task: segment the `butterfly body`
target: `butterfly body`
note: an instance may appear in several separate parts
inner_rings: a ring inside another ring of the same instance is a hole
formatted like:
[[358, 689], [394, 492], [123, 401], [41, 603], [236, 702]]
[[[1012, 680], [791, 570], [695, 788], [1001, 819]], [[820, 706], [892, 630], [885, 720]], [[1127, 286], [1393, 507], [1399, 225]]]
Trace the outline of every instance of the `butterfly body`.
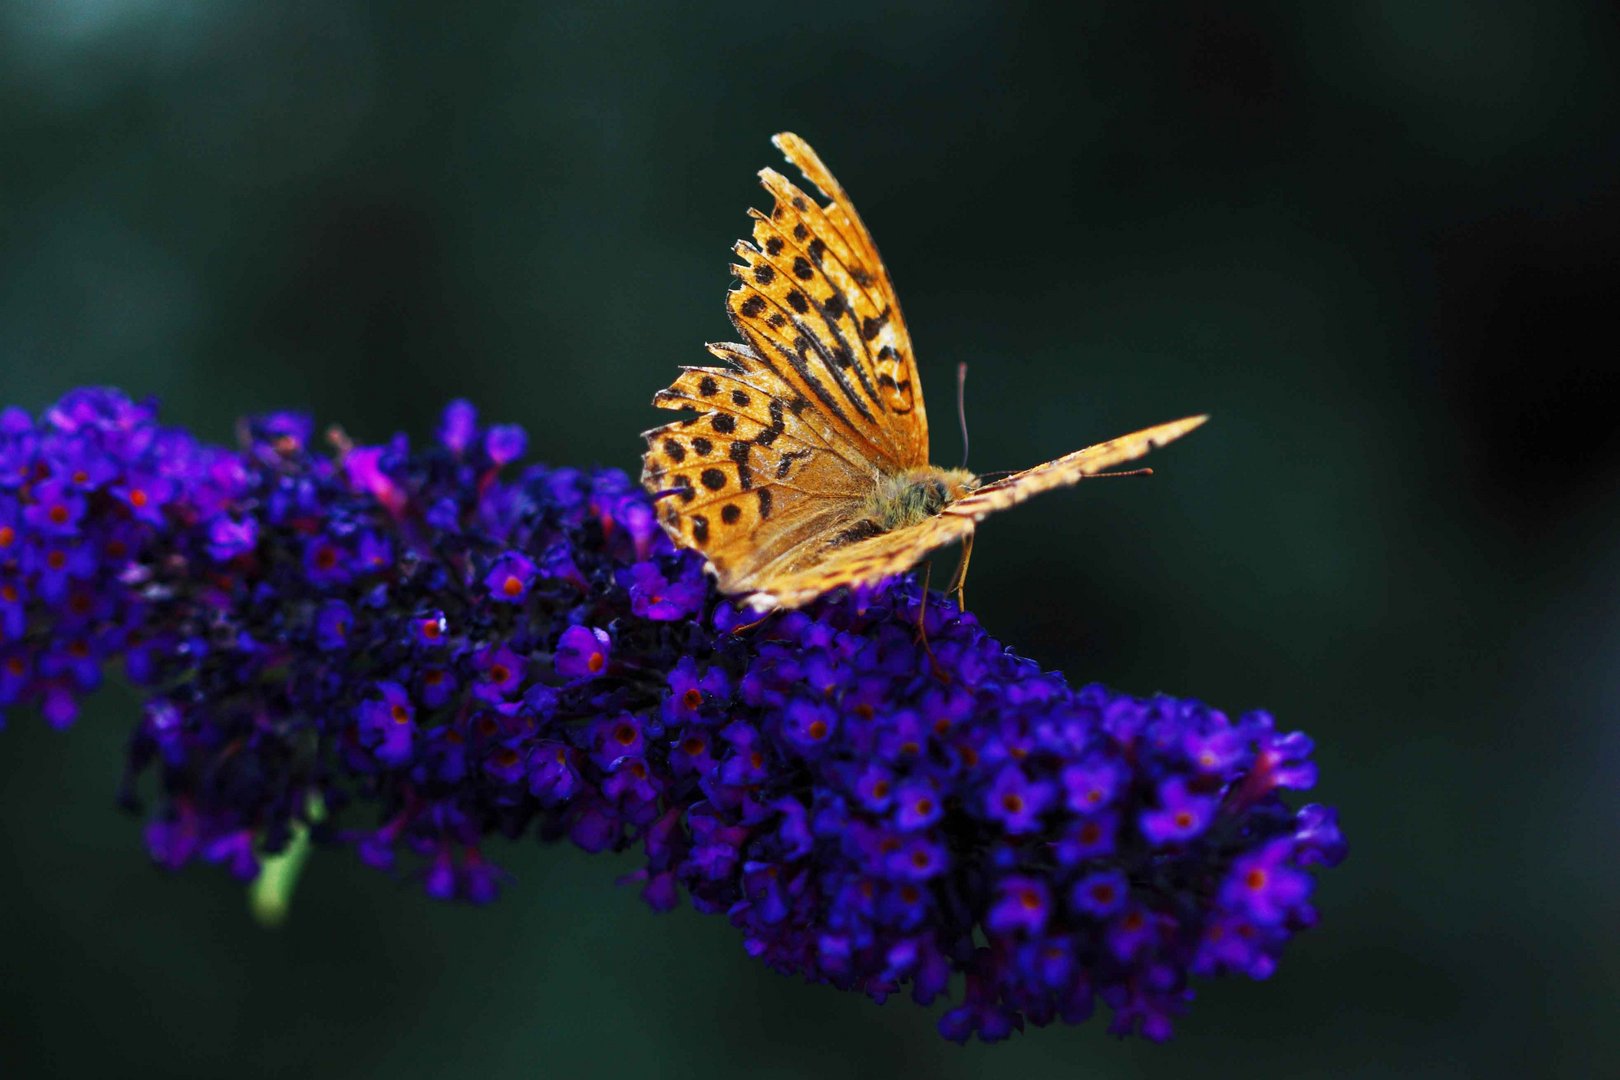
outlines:
[[953, 502], [960, 499], [978, 486], [978, 477], [965, 470], [925, 466], [879, 477], [868, 503], [866, 517], [876, 522], [884, 532], [915, 526], [927, 518], [938, 514]]
[[939, 547], [967, 539], [986, 515], [1146, 453], [1202, 424], [1202, 416], [1157, 425], [986, 484], [968, 471], [929, 465], [927, 422], [918, 372], [899, 302], [876, 247], [843, 190], [806, 142], [783, 132], [773, 140], [828, 200], [820, 204], [772, 169], [759, 175], [776, 202], [770, 215], [755, 210], [752, 242], [738, 242], [737, 286], [727, 294], [727, 311], [744, 341], [707, 346], [722, 365], [690, 368], [654, 398], [655, 406], [698, 414], [648, 431], [642, 482], [657, 500], [659, 519], [675, 543], [703, 552], [725, 593], [741, 595], [754, 608], [796, 607], [837, 586], [869, 582], [902, 572]]

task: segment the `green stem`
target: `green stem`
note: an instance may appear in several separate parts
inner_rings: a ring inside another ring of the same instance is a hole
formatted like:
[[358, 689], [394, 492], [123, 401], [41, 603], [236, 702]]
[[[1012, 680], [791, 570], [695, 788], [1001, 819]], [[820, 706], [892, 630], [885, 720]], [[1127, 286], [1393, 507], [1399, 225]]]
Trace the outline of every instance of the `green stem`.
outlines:
[[289, 913], [292, 895], [312, 848], [309, 824], [321, 821], [324, 816], [324, 804], [318, 795], [311, 793], [306, 806], [306, 821], [293, 821], [291, 838], [283, 851], [263, 857], [259, 875], [250, 886], [249, 895], [250, 910], [256, 921], [263, 927], [274, 928], [283, 924]]

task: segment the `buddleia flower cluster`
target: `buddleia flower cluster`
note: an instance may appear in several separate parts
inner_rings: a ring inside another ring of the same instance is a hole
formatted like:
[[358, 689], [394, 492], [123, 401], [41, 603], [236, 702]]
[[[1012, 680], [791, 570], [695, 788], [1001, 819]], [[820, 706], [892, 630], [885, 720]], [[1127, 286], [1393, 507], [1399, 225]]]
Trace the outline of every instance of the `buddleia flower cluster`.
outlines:
[[1258, 711], [1234, 717], [1195, 701], [1078, 687], [1005, 649], [967, 613], [906, 577], [758, 619], [715, 594], [698, 557], [671, 547], [647, 498], [621, 471], [515, 466], [526, 446], [520, 428], [481, 425], [470, 405], [452, 403], [431, 446], [317, 440], [308, 417], [277, 413], [243, 423], [237, 448], [216, 447], [158, 423], [155, 408], [109, 390], [79, 390], [35, 418], [13, 408], [0, 415], [0, 710], [31, 705], [62, 727], [115, 661], [145, 698], [129, 744], [124, 801], [144, 811], [146, 845], [163, 867], [214, 862], [246, 881], [264, 877], [298, 843], [340, 849], [439, 898], [489, 902], [508, 883], [488, 849], [501, 838], [567, 839], [587, 851], [639, 849], [635, 884], [657, 911], [688, 902], [735, 925], [747, 952], [779, 971], [882, 998], [905, 991], [923, 1005], [956, 993], [939, 1026], [946, 1038], [998, 1040], [1027, 1024], [1078, 1023], [1106, 1004], [1113, 1031], [1163, 1039], [1192, 996], [1192, 976], [1270, 976], [1287, 941], [1315, 921], [1312, 872], [1346, 853], [1333, 810], [1283, 798], [1315, 783], [1310, 741]]

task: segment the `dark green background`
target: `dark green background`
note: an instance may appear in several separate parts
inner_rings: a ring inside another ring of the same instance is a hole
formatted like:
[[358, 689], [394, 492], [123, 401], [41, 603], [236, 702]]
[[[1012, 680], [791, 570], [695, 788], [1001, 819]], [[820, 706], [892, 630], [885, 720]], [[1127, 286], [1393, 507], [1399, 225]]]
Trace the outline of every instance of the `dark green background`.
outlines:
[[1353, 855], [1318, 891], [1324, 924], [1297, 941], [1270, 983], [1210, 983], [1172, 1045], [1111, 1041], [1098, 1023], [960, 1050], [934, 1037], [934, 1012], [803, 985], [762, 970], [721, 918], [651, 914], [613, 879], [631, 863], [528, 845], [500, 851], [519, 881], [489, 910], [438, 906], [335, 853], [315, 859], [287, 928], [258, 930], [222, 872], [159, 873], [112, 798], [134, 698], [116, 685], [65, 735], [18, 715], [0, 741], [0, 1071], [7, 1076], [458, 1076], [1584, 1076], [1620, 1073], [1619, 786], [1620, 551], [1614, 312], [1620, 292], [1620, 33], [1608, 3], [1074, 4], [761, 5], [753, 7], [18, 0], [0, 12], [0, 401], [36, 408], [78, 383], [109, 383], [164, 398], [167, 418], [223, 441], [242, 412], [304, 406], [366, 438], [426, 432], [452, 395], [529, 426], [540, 459], [635, 467], [650, 394], [729, 331], [721, 309], [728, 253], [781, 127], [807, 136], [854, 194], [900, 286], [934, 407], [937, 460], [956, 463], [951, 374], [966, 359], [976, 468], [1020, 467], [1147, 423], [1207, 410], [1214, 422], [1153, 461], [1159, 476], [1048, 496], [985, 528], [967, 595], [993, 633], [1072, 678], [1271, 710], [1319, 739], [1320, 799], [1341, 807]]

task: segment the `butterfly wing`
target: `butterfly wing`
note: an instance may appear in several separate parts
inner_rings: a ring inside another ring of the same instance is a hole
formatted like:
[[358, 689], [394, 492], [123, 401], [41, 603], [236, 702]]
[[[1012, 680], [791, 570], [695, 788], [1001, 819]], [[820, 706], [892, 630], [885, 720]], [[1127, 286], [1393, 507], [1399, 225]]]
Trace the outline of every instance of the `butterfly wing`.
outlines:
[[654, 404], [661, 408], [699, 411], [698, 415], [647, 431], [641, 483], [654, 495], [660, 521], [676, 544], [696, 549], [709, 559], [724, 592], [746, 591], [761, 568], [854, 518], [873, 488], [871, 465], [794, 388], [777, 377], [746, 345], [710, 345], [710, 350], [725, 366], [686, 368], [673, 385], [655, 395]]
[[776, 203], [770, 215], [754, 211], [753, 243], [738, 242], [737, 287], [727, 294], [727, 309], [745, 343], [708, 346], [725, 366], [688, 369], [653, 401], [656, 406], [702, 414], [648, 431], [642, 482], [657, 498], [659, 518], [673, 540], [706, 554], [724, 592], [747, 592], [771, 577], [811, 562], [860, 521], [880, 475], [927, 463], [926, 422], [908, 336], [881, 259], [846, 195], [812, 150], [794, 135], [782, 134], [775, 142], [830, 201], [822, 206], [772, 169], [760, 174]]
[[891, 471], [928, 464], [927, 420], [911, 345], [893, 286], [874, 244], [844, 191], [807, 143], [790, 133], [781, 133], [773, 141], [829, 200], [823, 206], [772, 168], [760, 171], [762, 184], [775, 198], [770, 215], [755, 210], [752, 242], [740, 241], [734, 249], [742, 262], [733, 268], [740, 284], [726, 298], [731, 319], [761, 359], [826, 415], [874, 464]]
[[987, 515], [1023, 501], [1041, 492], [1077, 483], [1084, 478], [1139, 457], [1190, 432], [1205, 422], [1208, 416], [1196, 416], [1147, 428], [1067, 455], [987, 485], [951, 503], [939, 513], [919, 523], [841, 547], [812, 566], [769, 577], [744, 602], [759, 610], [797, 607], [838, 586], [874, 582], [907, 570], [933, 551], [967, 537]]
[[975, 530], [975, 521], [972, 517], [940, 513], [917, 524], [897, 529], [835, 549], [823, 559], [805, 568], [768, 576], [742, 602], [759, 611], [781, 608], [797, 608], [840, 586], [877, 582], [908, 570], [933, 551], [963, 539]]
[[947, 506], [943, 512], [981, 522], [988, 514], [1020, 503], [1042, 492], [1075, 484], [1086, 477], [1135, 459], [1192, 431], [1207, 421], [1207, 415], [1199, 415], [1154, 426], [1079, 450], [981, 487]]

